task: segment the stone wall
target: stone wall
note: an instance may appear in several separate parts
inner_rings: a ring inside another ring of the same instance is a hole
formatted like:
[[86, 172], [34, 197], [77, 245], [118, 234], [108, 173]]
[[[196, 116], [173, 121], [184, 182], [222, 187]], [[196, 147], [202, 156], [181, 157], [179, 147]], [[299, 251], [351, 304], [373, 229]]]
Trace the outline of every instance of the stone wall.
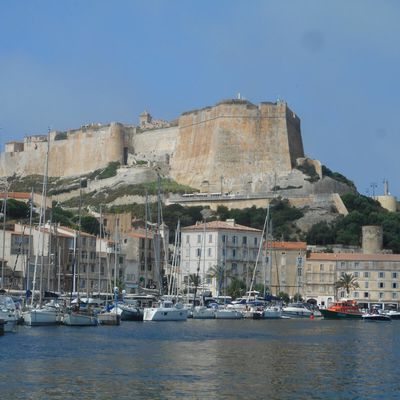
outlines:
[[[55, 177], [82, 175], [104, 167], [111, 161], [118, 161], [123, 163], [124, 148], [129, 146], [133, 133], [133, 129], [117, 123], [103, 126], [90, 126], [66, 132], [50, 132], [50, 139], [49, 165], [48, 174]], [[45, 162], [48, 144], [46, 136], [25, 137], [23, 145], [24, 150], [17, 152], [5, 152], [0, 154], [0, 176], [7, 176], [15, 174], [21, 175], [44, 174], [45, 168]]]
[[[300, 122], [287, 107], [286, 103], [282, 102], [274, 103], [263, 103], [259, 106], [243, 100], [229, 100], [218, 103], [215, 107], [210, 107], [182, 114], [179, 120], [179, 137], [175, 153], [171, 159], [171, 176], [178, 182], [189, 185], [204, 191], [219, 192], [223, 186], [223, 191], [230, 192], [237, 192], [245, 189], [255, 192], [265, 190], [265, 186], [277, 170], [282, 173], [291, 171], [296, 159], [304, 156], [300, 130]], [[288, 128], [288, 113], [291, 114]]]

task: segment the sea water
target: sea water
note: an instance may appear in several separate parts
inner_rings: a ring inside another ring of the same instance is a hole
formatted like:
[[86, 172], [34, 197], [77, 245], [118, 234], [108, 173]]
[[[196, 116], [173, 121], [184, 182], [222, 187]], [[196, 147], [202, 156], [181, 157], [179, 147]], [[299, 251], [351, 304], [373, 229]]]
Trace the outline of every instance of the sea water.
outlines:
[[0, 399], [216, 399], [400, 399], [399, 363], [400, 359], [400, 321], [374, 323], [357, 320], [342, 321], [308, 320], [190, 320], [184, 322], [123, 322], [121, 326], [75, 327], [19, 327], [17, 332], [0, 336]]

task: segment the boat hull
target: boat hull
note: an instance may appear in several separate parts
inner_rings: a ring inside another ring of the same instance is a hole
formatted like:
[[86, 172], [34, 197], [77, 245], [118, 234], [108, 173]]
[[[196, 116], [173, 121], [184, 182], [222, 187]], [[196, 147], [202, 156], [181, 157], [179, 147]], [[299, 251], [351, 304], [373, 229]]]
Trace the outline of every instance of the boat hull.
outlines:
[[341, 311], [334, 311], [326, 309], [321, 309], [320, 311], [322, 315], [325, 319], [361, 319], [362, 317], [362, 313], [348, 313]]
[[55, 325], [60, 322], [60, 313], [56, 312], [52, 310], [40, 309], [34, 309], [23, 313], [24, 324], [30, 326], [40, 326]]
[[373, 314], [375, 315], [365, 314], [367, 315], [363, 315], [362, 318], [364, 321], [371, 322], [390, 322], [391, 320], [391, 318], [389, 316], [380, 314]]
[[239, 311], [230, 309], [223, 309], [219, 310], [216, 310], [215, 314], [215, 318], [218, 319], [241, 319], [243, 318], [243, 314]]
[[211, 309], [212, 308], [200, 307], [194, 307], [193, 311], [192, 312], [192, 318], [195, 319], [215, 319], [215, 310]]
[[121, 317], [119, 314], [112, 312], [104, 312], [106, 313], [101, 313], [97, 315], [97, 318], [100, 324], [103, 325], [120, 325]]
[[68, 326], [95, 326], [99, 324], [97, 317], [89, 315], [82, 314], [76, 313], [67, 313], [64, 317], [64, 324]]
[[146, 321], [186, 321], [188, 316], [188, 310], [183, 308], [178, 309], [170, 308], [159, 308], [144, 308], [143, 320]]

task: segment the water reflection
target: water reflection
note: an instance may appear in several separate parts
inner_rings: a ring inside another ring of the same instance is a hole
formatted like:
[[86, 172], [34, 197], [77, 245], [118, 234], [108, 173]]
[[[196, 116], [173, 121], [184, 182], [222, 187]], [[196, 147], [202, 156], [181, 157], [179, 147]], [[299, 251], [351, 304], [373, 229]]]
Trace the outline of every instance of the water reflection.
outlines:
[[2, 336], [0, 392], [3, 399], [111, 399], [153, 398], [160, 399], [192, 398], [213, 399], [319, 399], [360, 399], [395, 398], [400, 389], [396, 375], [397, 361], [399, 357], [399, 339], [400, 321], [387, 324], [364, 323], [360, 321], [227, 321], [216, 320], [212, 321], [189, 321], [181, 323], [125, 323], [119, 327], [69, 328], [34, 328], [20, 327], [19, 333]]

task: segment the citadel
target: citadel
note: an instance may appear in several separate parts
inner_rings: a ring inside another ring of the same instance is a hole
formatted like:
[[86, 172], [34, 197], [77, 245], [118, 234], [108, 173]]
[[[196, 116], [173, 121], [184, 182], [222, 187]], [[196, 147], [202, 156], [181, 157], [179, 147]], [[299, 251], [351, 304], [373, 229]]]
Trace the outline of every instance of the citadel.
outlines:
[[201, 192], [263, 193], [277, 189], [304, 189], [295, 191], [301, 194], [348, 191], [348, 187], [341, 186], [337, 181], [334, 188], [325, 182], [312, 188], [304, 180], [299, 184], [300, 171], [295, 168], [306, 160], [312, 163], [318, 175], [322, 178], [321, 164], [317, 161], [305, 159], [299, 119], [284, 101], [264, 102], [256, 106], [247, 100], [233, 99], [219, 102], [214, 106], [182, 113], [177, 120], [169, 122], [155, 119], [146, 111], [140, 115], [139, 125], [124, 125], [120, 123], [111, 123], [107, 125], [91, 124], [65, 132], [53, 131], [48, 135], [28, 136], [21, 142], [6, 143], [5, 152], [0, 155], [0, 176], [43, 174], [48, 136], [50, 140], [48, 175], [52, 177], [66, 177], [83, 175], [97, 169], [106, 167], [108, 163], [118, 161], [122, 167], [134, 167], [145, 162], [159, 166], [167, 176], [179, 183], [195, 188]]

